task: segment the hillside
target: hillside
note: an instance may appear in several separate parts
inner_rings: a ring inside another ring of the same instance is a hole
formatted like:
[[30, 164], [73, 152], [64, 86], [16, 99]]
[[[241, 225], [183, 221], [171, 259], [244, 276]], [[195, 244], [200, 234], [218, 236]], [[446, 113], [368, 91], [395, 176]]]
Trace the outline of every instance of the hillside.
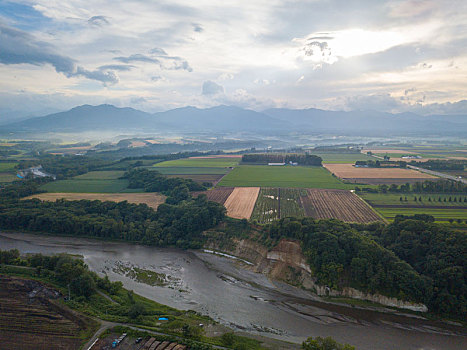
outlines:
[[197, 132], [216, 132], [220, 133], [237, 132], [264, 133], [271, 135], [277, 135], [291, 132], [344, 134], [353, 135], [443, 135], [465, 135], [467, 131], [467, 118], [462, 115], [442, 115], [422, 116], [412, 113], [393, 114], [375, 111], [329, 111], [317, 109], [269, 109], [262, 112], [258, 112], [233, 106], [219, 106], [203, 109], [189, 106], [152, 114], [130, 108], [120, 108], [110, 105], [101, 105], [97, 106], [83, 105], [67, 111], [7, 124], [0, 127], [0, 132], [73, 132], [114, 130], [128, 132], [135, 131], [192, 133]]

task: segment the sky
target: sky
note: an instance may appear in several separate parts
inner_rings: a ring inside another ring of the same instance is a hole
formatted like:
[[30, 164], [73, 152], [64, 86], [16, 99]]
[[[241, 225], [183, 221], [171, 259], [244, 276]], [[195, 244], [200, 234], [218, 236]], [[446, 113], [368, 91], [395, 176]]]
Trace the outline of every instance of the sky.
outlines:
[[318, 108], [336, 110], [375, 110], [391, 112], [414, 112], [422, 114], [467, 114], [467, 0], [410, 0], [406, 1], [342, 0], [221, 0], [176, 0], [166, 1], [136, 0], [0, 0], [0, 111], [36, 114], [69, 109], [77, 105], [106, 103], [154, 112], [186, 106], [208, 107], [223, 104], [259, 110], [270, 108]]

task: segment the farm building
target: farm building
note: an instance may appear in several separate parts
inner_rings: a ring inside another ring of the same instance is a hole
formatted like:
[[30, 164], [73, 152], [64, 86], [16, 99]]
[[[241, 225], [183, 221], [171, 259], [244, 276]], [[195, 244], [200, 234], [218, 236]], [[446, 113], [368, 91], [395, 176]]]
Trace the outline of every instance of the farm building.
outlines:
[[268, 166], [283, 166], [287, 163], [268, 163]]

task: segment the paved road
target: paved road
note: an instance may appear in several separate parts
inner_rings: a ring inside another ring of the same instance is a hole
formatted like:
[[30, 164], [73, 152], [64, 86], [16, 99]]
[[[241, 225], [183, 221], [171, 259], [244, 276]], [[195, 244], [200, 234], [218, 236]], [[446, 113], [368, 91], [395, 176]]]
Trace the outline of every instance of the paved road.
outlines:
[[410, 165], [407, 165], [408, 168], [422, 172], [432, 175], [451, 180], [461, 182], [465, 184], [467, 184], [467, 180], [450, 175], [434, 171], [418, 167]]

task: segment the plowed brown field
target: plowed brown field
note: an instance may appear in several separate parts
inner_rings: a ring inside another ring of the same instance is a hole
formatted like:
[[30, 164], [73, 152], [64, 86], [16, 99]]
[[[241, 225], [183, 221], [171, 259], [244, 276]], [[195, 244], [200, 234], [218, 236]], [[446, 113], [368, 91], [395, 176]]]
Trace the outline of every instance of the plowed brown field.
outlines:
[[44, 201], [54, 201], [58, 199], [75, 200], [91, 200], [110, 201], [117, 202], [128, 201], [129, 203], [140, 204], [146, 204], [155, 210], [160, 204], [164, 203], [166, 197], [164, 195], [152, 193], [111, 193], [107, 194], [99, 193], [41, 193], [24, 198], [26, 199], [37, 198]]
[[260, 189], [259, 187], [236, 187], [232, 192], [225, 202], [225, 206], [227, 210], [227, 215], [233, 218], [242, 219], [250, 219], [251, 215], [257, 199]]
[[195, 197], [196, 197], [201, 194], [205, 194], [207, 196], [208, 200], [216, 202], [220, 204], [224, 204], [234, 189], [233, 187], [220, 187], [222, 188], [217, 188], [206, 191], [198, 192], [194, 192], [191, 194]]
[[381, 217], [376, 214], [365, 202], [352, 192], [344, 190], [310, 189], [307, 190], [308, 195], [302, 198], [302, 203], [305, 209], [306, 215], [318, 219], [327, 219], [332, 218], [348, 222], [352, 222], [367, 223], [377, 221], [382, 221]]

